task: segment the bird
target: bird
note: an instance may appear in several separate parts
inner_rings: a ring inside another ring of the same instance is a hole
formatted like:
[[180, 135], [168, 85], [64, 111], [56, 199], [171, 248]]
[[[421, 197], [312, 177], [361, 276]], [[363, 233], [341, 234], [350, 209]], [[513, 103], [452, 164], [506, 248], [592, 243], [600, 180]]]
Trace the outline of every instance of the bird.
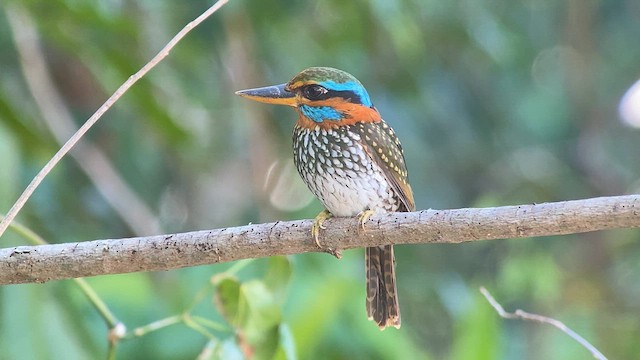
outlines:
[[[324, 221], [331, 217], [357, 217], [362, 230], [369, 217], [378, 213], [415, 211], [415, 204], [401, 143], [392, 128], [383, 120], [364, 87], [354, 76], [344, 71], [329, 67], [310, 67], [297, 74], [288, 82], [283, 84], [237, 91], [237, 95], [263, 103], [285, 105], [292, 107], [297, 111], [298, 118], [293, 131], [293, 160], [299, 174], [310, 190], [326, 208], [314, 220], [311, 233], [317, 245], [321, 247], [317, 236], [325, 228]], [[401, 318], [397, 292], [394, 249], [392, 245], [369, 247], [365, 248], [366, 308], [368, 319], [374, 321], [381, 330], [390, 327], [401, 328]]]

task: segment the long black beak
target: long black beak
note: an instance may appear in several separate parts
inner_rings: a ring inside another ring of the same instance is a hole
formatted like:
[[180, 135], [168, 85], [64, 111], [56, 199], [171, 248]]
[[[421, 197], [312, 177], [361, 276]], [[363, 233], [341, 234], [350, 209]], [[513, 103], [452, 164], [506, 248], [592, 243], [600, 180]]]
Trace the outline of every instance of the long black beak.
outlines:
[[286, 84], [282, 84], [278, 85], [237, 91], [235, 94], [253, 100], [265, 103], [286, 105], [295, 107], [297, 106], [296, 99], [296, 94], [285, 90]]

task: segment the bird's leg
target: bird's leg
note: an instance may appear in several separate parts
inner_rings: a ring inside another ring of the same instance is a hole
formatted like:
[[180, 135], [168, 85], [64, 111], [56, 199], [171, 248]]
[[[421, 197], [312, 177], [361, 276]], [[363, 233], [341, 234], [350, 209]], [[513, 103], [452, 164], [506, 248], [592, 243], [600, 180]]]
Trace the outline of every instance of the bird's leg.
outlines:
[[375, 210], [368, 209], [361, 212], [357, 215], [358, 221], [359, 224], [363, 232], [364, 230], [365, 232], [365, 224], [368, 219], [377, 212]]
[[328, 210], [324, 210], [315, 217], [311, 232], [314, 239], [316, 245], [322, 250], [334, 256], [339, 260], [342, 256], [340, 249], [324, 248], [319, 242], [318, 236], [321, 229], [325, 229], [327, 228], [323, 225], [324, 221], [332, 217], [333, 216]]
[[321, 212], [315, 217], [314, 222], [312, 226], [311, 232], [314, 239], [316, 245], [321, 249], [323, 249], [319, 242], [318, 236], [321, 229], [325, 229], [327, 228], [323, 225], [324, 221], [332, 217], [332, 215], [328, 210], [324, 210]]

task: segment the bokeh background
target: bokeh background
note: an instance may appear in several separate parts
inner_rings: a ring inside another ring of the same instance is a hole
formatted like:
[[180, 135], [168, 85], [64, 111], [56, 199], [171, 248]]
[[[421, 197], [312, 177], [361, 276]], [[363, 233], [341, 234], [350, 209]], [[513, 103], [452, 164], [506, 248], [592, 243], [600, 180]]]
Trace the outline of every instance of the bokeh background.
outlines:
[[[366, 86], [375, 105], [403, 142], [418, 209], [494, 206], [638, 193], [640, 188], [640, 132], [635, 95], [629, 95], [624, 120], [619, 111], [620, 100], [640, 77], [640, 4], [635, 0], [553, 0], [253, 1], [233, 0], [178, 44], [169, 57], [125, 95], [88, 134], [86, 141], [47, 178], [17, 219], [52, 243], [67, 242], [226, 227], [279, 220], [311, 218], [322, 208], [299, 180], [292, 165], [290, 138], [295, 115], [291, 110], [252, 103], [233, 95], [237, 89], [283, 83], [308, 66], [334, 66], [354, 74]], [[185, 321], [119, 342], [118, 359], [159, 359], [242, 358], [236, 333], [263, 340], [261, 326], [274, 330], [277, 358], [315, 359], [588, 359], [588, 352], [551, 326], [499, 319], [477, 289], [485, 285], [508, 310], [519, 308], [560, 319], [612, 359], [635, 359], [640, 351], [640, 231], [622, 230], [556, 237], [491, 241], [452, 245], [397, 246], [396, 256], [403, 329], [380, 331], [365, 318], [363, 250], [347, 251], [341, 261], [322, 253], [169, 271], [89, 278], [88, 282], [128, 330], [189, 311], [200, 320], [197, 326]], [[74, 129], [83, 123], [116, 88], [150, 59], [180, 28], [212, 4], [207, 1], [4, 1], [0, 13], [0, 212], [6, 212], [22, 190]], [[107, 326], [73, 281], [0, 287], [0, 359], [101, 359], [107, 355]], [[243, 290], [250, 309], [245, 322], [230, 318], [220, 293], [224, 281]], [[0, 241], [2, 248], [29, 243], [25, 238], [10, 230]]]

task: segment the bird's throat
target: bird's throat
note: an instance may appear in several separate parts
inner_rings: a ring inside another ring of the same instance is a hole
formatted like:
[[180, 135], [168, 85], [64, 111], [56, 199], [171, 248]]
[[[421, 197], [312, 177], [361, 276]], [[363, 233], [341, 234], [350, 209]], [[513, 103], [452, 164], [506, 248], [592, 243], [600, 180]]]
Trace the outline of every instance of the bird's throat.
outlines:
[[359, 104], [346, 103], [342, 103], [337, 106], [330, 106], [322, 104], [314, 105], [302, 104], [297, 107], [297, 111], [299, 116], [297, 124], [298, 127], [313, 129], [318, 126], [324, 129], [334, 129], [341, 126], [351, 125], [360, 122], [380, 122], [382, 119], [376, 108], [363, 106]]
[[303, 104], [298, 107], [300, 114], [317, 123], [321, 123], [325, 121], [338, 121], [343, 119], [344, 115], [339, 111], [332, 107], [328, 106], [314, 106]]

